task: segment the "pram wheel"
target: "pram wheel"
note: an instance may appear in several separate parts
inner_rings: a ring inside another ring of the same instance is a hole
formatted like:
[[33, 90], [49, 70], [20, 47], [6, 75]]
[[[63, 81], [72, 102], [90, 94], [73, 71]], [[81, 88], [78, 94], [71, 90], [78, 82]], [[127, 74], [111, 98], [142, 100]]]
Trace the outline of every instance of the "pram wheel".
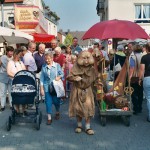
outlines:
[[35, 127], [38, 131], [40, 128], [40, 115], [37, 115], [36, 117], [36, 121], [35, 124], [36, 122]]
[[11, 121], [12, 124], [15, 124], [15, 116], [12, 116]]
[[41, 125], [42, 119], [42, 112], [40, 110], [39, 115], [39, 119]]
[[11, 120], [11, 116], [9, 116], [8, 120], [6, 122], [6, 130], [9, 131], [11, 130], [11, 122], [12, 124]]

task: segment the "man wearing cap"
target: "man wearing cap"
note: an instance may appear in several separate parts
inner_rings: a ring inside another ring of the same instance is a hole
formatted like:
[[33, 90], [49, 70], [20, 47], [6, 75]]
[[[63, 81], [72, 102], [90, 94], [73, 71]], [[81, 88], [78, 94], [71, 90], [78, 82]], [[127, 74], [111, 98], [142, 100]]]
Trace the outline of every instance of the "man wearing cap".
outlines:
[[[122, 45], [118, 45], [117, 47], [117, 51], [112, 60], [110, 64], [110, 70], [113, 70], [114, 66], [118, 65], [118, 63], [121, 67], [121, 69], [124, 64], [126, 59], [126, 56], [124, 52], [124, 46]], [[118, 69], [115, 73], [115, 79], [116, 79], [120, 71]]]
[[[124, 52], [124, 46], [122, 45], [118, 45], [117, 47], [117, 51], [114, 57], [113, 56], [113, 60], [111, 62], [110, 66], [110, 70], [113, 70], [114, 65], [116, 65], [119, 63], [120, 63], [121, 67], [122, 67], [125, 61], [126, 57], [125, 53]], [[115, 64], [114, 63], [114, 58], [115, 60]]]

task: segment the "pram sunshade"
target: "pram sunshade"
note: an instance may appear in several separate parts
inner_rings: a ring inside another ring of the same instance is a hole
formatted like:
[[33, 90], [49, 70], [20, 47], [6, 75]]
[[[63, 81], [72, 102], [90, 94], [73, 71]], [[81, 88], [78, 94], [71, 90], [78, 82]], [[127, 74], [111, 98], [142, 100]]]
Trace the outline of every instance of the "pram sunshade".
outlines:
[[15, 104], [33, 104], [35, 96], [36, 96], [37, 88], [35, 75], [33, 73], [26, 70], [23, 70], [17, 73], [16, 74], [12, 82], [11, 94], [12, 96], [12, 103]]

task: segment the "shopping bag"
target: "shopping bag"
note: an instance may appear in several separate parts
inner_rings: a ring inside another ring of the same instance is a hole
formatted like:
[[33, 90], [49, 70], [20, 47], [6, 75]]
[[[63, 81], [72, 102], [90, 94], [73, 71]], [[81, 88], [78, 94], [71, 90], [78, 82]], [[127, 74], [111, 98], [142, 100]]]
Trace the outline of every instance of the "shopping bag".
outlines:
[[115, 69], [115, 73], [116, 72], [121, 70], [121, 66], [119, 62], [118, 64], [116, 64], [114, 68]]
[[66, 96], [65, 95], [65, 91], [63, 83], [61, 79], [57, 81], [55, 80], [53, 80], [53, 85], [54, 87], [58, 98]]

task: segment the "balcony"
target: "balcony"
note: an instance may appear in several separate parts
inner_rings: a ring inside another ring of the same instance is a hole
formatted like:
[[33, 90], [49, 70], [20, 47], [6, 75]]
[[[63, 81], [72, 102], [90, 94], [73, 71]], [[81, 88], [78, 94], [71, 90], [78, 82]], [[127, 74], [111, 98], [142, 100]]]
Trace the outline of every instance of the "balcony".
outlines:
[[98, 0], [97, 3], [96, 11], [97, 9], [97, 14], [100, 15], [100, 13], [104, 13], [104, 0]]

